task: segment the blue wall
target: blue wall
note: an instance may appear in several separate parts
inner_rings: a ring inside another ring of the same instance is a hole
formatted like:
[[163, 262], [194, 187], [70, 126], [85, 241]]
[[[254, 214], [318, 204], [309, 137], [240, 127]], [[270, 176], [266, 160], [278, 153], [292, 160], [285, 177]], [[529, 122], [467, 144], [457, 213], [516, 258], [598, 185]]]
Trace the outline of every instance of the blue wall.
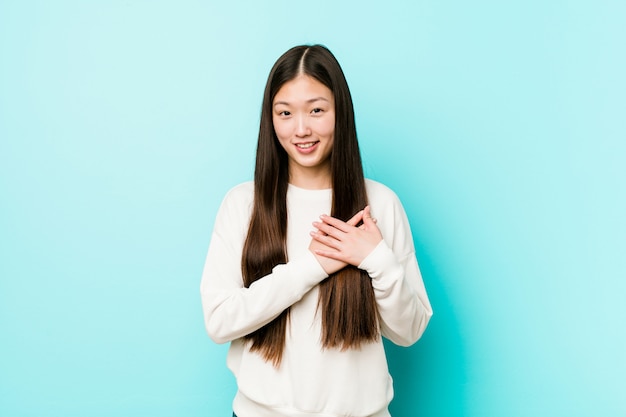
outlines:
[[0, 406], [1, 416], [228, 416], [235, 386], [224, 362], [227, 347], [213, 344], [204, 333], [199, 297], [200, 276], [216, 210], [227, 188], [251, 178], [262, 89], [271, 64], [285, 49], [300, 43], [324, 43], [334, 51], [344, 68], [353, 93], [367, 175], [393, 187], [403, 200], [412, 224], [418, 256], [436, 314], [422, 340], [408, 350], [389, 346], [389, 358], [396, 385], [394, 417], [626, 416], [626, 347], [624, 295], [626, 291], [626, 81], [626, 6], [621, 1], [439, 1], [343, 2], [61, 1], [0, 1]]

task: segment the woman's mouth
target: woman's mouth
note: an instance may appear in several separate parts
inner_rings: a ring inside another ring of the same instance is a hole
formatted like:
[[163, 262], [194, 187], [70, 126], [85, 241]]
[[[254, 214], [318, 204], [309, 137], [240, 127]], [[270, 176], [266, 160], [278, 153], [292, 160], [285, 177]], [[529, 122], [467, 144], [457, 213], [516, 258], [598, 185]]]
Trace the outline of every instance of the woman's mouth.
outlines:
[[314, 142], [296, 143], [295, 145], [298, 152], [302, 154], [308, 154], [314, 152], [317, 148], [318, 143], [319, 145], [319, 141], [312, 141]]
[[300, 149], [308, 149], [312, 147], [319, 142], [309, 142], [305, 143], [299, 143], [295, 145]]

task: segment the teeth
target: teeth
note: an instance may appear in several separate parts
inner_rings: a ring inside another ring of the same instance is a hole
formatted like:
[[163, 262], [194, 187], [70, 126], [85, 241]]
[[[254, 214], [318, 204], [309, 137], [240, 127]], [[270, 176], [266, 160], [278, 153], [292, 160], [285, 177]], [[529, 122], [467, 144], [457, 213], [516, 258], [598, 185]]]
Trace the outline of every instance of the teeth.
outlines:
[[298, 144], [296, 146], [302, 149], [306, 149], [311, 147], [315, 145], [316, 142], [310, 142], [312, 143]]

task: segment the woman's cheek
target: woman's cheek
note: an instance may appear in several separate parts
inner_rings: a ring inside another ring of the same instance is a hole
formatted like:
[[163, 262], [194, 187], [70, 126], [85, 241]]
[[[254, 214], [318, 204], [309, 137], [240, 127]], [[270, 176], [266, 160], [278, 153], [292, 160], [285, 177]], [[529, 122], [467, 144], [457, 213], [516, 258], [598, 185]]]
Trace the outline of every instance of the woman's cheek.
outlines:
[[279, 139], [287, 138], [289, 135], [289, 129], [288, 124], [283, 121], [279, 121], [278, 124], [276, 121], [274, 124], [274, 129], [276, 134]]
[[325, 121], [324, 119], [324, 124], [320, 127], [320, 131], [324, 136], [328, 136], [333, 135], [335, 126], [335, 121], [334, 117], [328, 117]]

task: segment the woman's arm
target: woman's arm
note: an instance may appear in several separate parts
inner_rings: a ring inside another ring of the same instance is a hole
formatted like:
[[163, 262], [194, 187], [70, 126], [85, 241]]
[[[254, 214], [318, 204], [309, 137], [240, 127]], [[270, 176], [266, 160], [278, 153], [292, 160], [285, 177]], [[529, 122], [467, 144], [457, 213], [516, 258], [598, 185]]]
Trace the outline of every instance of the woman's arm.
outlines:
[[398, 345], [405, 346], [411, 345], [419, 339], [425, 330], [432, 314], [432, 310], [424, 286], [414, 253], [411, 253], [399, 260], [389, 246], [383, 241], [358, 267], [365, 270], [371, 276], [381, 322], [381, 331], [383, 335]]
[[258, 329], [271, 321], [287, 308], [299, 300], [312, 288], [328, 276], [312, 253], [308, 252], [300, 257], [275, 267], [270, 274], [256, 281], [248, 288], [244, 288], [241, 267], [241, 256], [249, 222], [252, 193], [240, 186], [229, 192], [223, 202], [216, 217], [214, 228], [203, 272], [201, 286], [201, 297], [206, 328], [210, 337], [217, 343], [224, 343], [244, 336]]
[[400, 201], [394, 193], [387, 195], [380, 190], [384, 198], [377, 198], [376, 192], [372, 193], [372, 204], [377, 203], [374, 214], [378, 219], [378, 225], [385, 239], [360, 263], [359, 268], [366, 270], [371, 277], [380, 316], [382, 334], [395, 343], [402, 346], [408, 346], [416, 342], [424, 332], [433, 313], [422, 278], [416, 258], [412, 234], [406, 213]]

